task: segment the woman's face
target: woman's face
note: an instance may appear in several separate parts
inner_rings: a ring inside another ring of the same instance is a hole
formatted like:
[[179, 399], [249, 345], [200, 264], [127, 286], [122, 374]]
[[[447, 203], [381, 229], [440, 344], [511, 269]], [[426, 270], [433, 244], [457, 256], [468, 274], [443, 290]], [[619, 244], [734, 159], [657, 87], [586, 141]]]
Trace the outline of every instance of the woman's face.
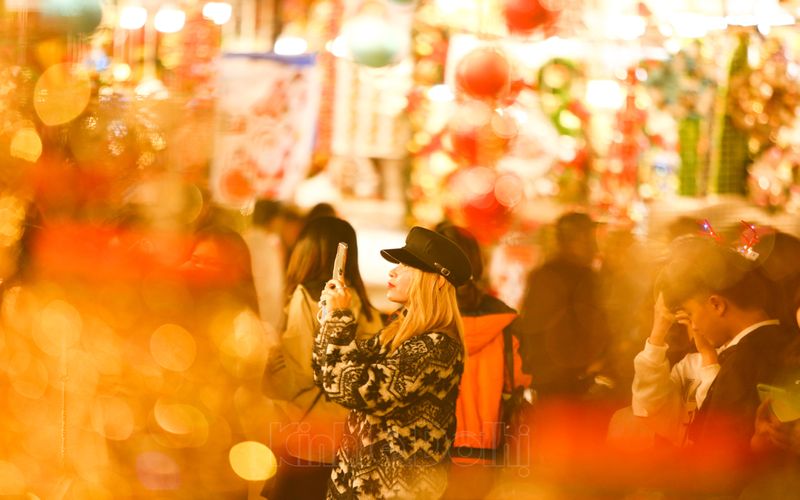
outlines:
[[405, 304], [408, 300], [410, 286], [413, 274], [412, 268], [403, 264], [399, 264], [389, 271], [389, 279], [387, 289], [387, 299], [398, 304]]

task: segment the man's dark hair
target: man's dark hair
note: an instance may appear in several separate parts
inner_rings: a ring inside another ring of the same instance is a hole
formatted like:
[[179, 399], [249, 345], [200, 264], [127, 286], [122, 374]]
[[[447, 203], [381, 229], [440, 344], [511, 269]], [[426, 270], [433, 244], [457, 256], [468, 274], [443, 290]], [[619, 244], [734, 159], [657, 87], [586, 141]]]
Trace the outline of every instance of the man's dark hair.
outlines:
[[709, 238], [700, 236], [687, 236], [676, 239], [670, 249], [670, 253], [656, 281], [656, 290], [663, 294], [666, 307], [677, 310], [684, 301], [701, 294], [716, 294], [724, 297], [741, 309], [767, 309], [769, 290], [768, 282], [754, 264], [735, 251], [720, 244]]

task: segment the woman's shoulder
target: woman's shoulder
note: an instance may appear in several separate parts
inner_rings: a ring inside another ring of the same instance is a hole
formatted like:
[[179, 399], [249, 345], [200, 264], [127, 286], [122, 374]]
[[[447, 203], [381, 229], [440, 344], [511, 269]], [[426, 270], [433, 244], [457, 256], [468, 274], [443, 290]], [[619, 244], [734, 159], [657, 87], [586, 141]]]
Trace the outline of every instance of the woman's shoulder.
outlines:
[[398, 351], [413, 352], [435, 352], [439, 353], [463, 350], [461, 342], [457, 335], [444, 331], [432, 330], [415, 335], [407, 339], [398, 346]]

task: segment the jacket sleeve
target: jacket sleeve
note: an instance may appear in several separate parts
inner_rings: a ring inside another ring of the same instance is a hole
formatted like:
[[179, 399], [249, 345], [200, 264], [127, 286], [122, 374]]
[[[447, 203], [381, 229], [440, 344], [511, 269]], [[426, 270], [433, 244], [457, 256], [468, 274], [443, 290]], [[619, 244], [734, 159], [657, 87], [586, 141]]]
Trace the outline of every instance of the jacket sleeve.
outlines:
[[313, 340], [315, 333], [319, 326], [305, 290], [299, 286], [295, 289], [287, 309], [287, 317], [286, 328], [281, 334], [279, 344], [271, 349], [269, 355], [262, 386], [265, 394], [270, 398], [285, 400], [292, 400], [299, 394], [314, 387], [313, 374], [311, 364], [311, 355]]
[[454, 374], [456, 363], [449, 357], [452, 353], [441, 347], [444, 335], [438, 334], [418, 335], [404, 342], [391, 354], [378, 355], [380, 347], [375, 337], [365, 341], [355, 341], [356, 323], [350, 310], [334, 310], [323, 326], [314, 348], [316, 381], [331, 400], [345, 407], [380, 416], [388, 414], [414, 400], [415, 396], [427, 390], [435, 390], [438, 383], [449, 383]]
[[634, 358], [634, 378], [632, 388], [632, 409], [634, 415], [648, 418], [654, 431], [663, 436], [676, 442], [680, 440], [685, 426], [687, 415], [697, 408], [688, 406], [687, 398], [695, 399], [697, 406], [701, 405], [704, 398], [719, 369], [719, 365], [697, 366], [689, 356], [684, 357], [670, 369], [669, 362], [666, 356], [667, 346], [654, 346], [647, 341], [644, 350]]

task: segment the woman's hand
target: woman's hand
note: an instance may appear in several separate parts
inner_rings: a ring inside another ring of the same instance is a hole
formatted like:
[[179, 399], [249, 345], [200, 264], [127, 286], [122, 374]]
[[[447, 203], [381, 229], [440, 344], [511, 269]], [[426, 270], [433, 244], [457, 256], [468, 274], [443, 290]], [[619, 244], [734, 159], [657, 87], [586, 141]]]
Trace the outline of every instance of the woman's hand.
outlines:
[[320, 301], [320, 306], [324, 305], [329, 312], [337, 309], [346, 309], [350, 307], [351, 298], [351, 294], [348, 288], [342, 281], [335, 279], [331, 279], [326, 284], [321, 294]]

